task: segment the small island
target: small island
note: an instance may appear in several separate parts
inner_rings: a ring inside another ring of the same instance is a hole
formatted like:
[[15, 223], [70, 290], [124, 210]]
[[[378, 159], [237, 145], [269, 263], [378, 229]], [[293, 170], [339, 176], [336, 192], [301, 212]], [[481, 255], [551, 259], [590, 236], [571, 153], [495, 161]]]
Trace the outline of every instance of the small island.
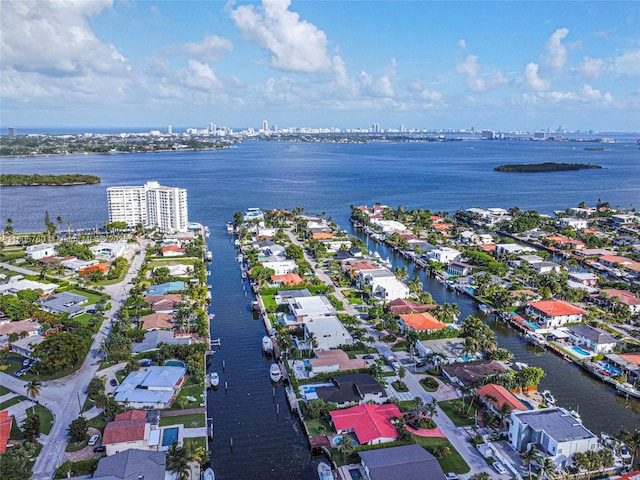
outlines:
[[552, 162], [543, 162], [545, 163], [531, 164], [519, 164], [501, 165], [494, 168], [495, 171], [506, 172], [539, 172], [562, 171], [589, 169], [599, 169], [603, 167], [593, 164], [560, 163]]
[[60, 186], [79, 185], [100, 183], [101, 179], [97, 176], [81, 174], [42, 175], [36, 174], [31, 175], [21, 174], [0, 174], [0, 186]]

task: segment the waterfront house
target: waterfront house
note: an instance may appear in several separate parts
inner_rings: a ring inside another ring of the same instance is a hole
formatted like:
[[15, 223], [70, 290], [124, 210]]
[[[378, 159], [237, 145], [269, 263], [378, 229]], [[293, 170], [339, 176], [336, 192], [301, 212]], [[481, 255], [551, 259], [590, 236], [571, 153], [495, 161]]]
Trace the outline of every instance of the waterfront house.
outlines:
[[441, 322], [427, 312], [423, 312], [419, 313], [399, 314], [401, 329], [405, 331], [410, 330], [417, 332], [425, 332], [430, 333], [448, 327], [445, 323]]
[[605, 362], [619, 369], [622, 374], [627, 376], [627, 382], [632, 384], [640, 380], [640, 352], [634, 352], [630, 353], [624, 353], [618, 354], [610, 353], [605, 355]]
[[495, 250], [496, 254], [500, 254], [511, 255], [529, 252], [533, 252], [537, 251], [533, 248], [528, 246], [522, 245], [515, 243], [507, 243], [505, 244], [495, 244]]
[[598, 262], [603, 265], [611, 268], [629, 265], [633, 264], [633, 260], [629, 259], [630, 258], [614, 255], [603, 255], [598, 258]]
[[396, 278], [395, 275], [386, 269], [367, 269], [359, 271], [359, 284], [360, 288], [370, 287], [371, 291], [371, 297], [379, 300], [390, 301], [399, 298], [406, 298], [410, 293], [407, 285]]
[[[294, 296], [288, 299], [289, 309], [291, 313], [295, 318], [296, 322], [302, 323], [311, 319], [315, 319], [323, 317], [335, 316], [337, 312], [328, 299], [322, 295], [316, 296]], [[297, 291], [289, 291], [293, 293]]]
[[575, 417], [565, 409], [557, 407], [527, 411], [513, 411], [510, 416], [509, 442], [516, 451], [522, 453], [528, 451], [533, 444], [541, 453], [550, 456], [557, 466], [563, 469], [571, 465], [571, 458], [573, 454], [580, 452], [595, 451], [598, 445], [598, 437], [581, 424], [580, 419]]
[[184, 256], [186, 253], [186, 249], [181, 248], [174, 245], [169, 245], [161, 248], [162, 256], [165, 257]]
[[289, 273], [293, 273], [297, 266], [295, 260], [291, 259], [284, 259], [280, 257], [268, 257], [264, 260], [259, 260], [259, 263], [266, 269], [272, 269], [275, 275], [283, 275]]
[[343, 345], [352, 345], [354, 342], [352, 335], [350, 333], [337, 317], [333, 315], [324, 316], [305, 319], [303, 323], [304, 327], [304, 333], [305, 343], [313, 335], [317, 343], [316, 349], [321, 350], [327, 350], [339, 347]]
[[446, 271], [449, 275], [456, 276], [466, 276], [471, 274], [473, 266], [462, 262], [457, 261], [453, 261], [447, 265]]
[[275, 301], [278, 305], [287, 304], [290, 299], [309, 297], [312, 297], [312, 295], [306, 287], [305, 289], [293, 290], [277, 290], [275, 297]]
[[147, 409], [163, 409], [169, 406], [177, 393], [183, 385], [187, 368], [175, 366], [153, 366], [145, 370], [139, 370], [130, 373], [115, 390], [114, 397], [118, 403], [127, 404], [132, 408]]
[[145, 332], [144, 337], [142, 342], [138, 342], [132, 343], [132, 353], [134, 354], [152, 351], [158, 349], [158, 344], [163, 343], [169, 345], [173, 345], [184, 344], [188, 345], [192, 343], [192, 338], [189, 336], [175, 336], [174, 331], [164, 330], [153, 330]]
[[550, 328], [562, 326], [567, 323], [577, 323], [582, 322], [582, 318], [585, 313], [585, 311], [571, 304], [561, 300], [541, 300], [539, 301], [529, 302], [526, 309], [528, 316], [539, 324], [544, 328]]
[[480, 402], [484, 404], [488, 409], [498, 414], [505, 409], [505, 405], [509, 407], [509, 412], [517, 410], [529, 411], [529, 408], [525, 405], [512, 393], [503, 386], [491, 383], [489, 383], [475, 390], [477, 396]]
[[316, 393], [319, 398], [326, 402], [331, 402], [335, 403], [339, 406], [344, 406], [356, 404], [375, 403], [381, 403], [385, 401], [387, 397], [385, 390], [381, 384], [369, 373], [364, 372], [360, 373], [341, 375], [337, 375], [332, 378], [332, 385], [316, 387]]
[[402, 414], [399, 409], [395, 404], [388, 404], [376, 405], [367, 404], [356, 406], [341, 410], [335, 410], [330, 412], [331, 420], [338, 434], [354, 433], [360, 445], [373, 445], [395, 441], [399, 436], [397, 431], [392, 422], [392, 418], [402, 418]]
[[350, 359], [346, 352], [340, 349], [332, 349], [330, 350], [321, 350], [315, 351], [315, 358], [310, 358], [309, 363], [311, 369], [309, 372], [309, 378], [319, 374], [340, 371], [360, 370], [366, 368], [366, 361], [360, 358]]
[[116, 480], [147, 479], [164, 479], [166, 470], [166, 452], [161, 452], [130, 449], [117, 454], [101, 458], [96, 469], [91, 478], [94, 480]]
[[102, 242], [97, 245], [88, 247], [91, 251], [96, 257], [101, 257], [110, 260], [123, 256], [125, 252], [126, 246], [126, 242]]
[[558, 224], [561, 229], [583, 230], [588, 227], [588, 221], [585, 219], [569, 217], [563, 217], [558, 220]]
[[467, 386], [475, 386], [483, 384], [489, 376], [503, 374], [508, 370], [502, 363], [494, 360], [483, 360], [460, 363], [460, 362], [441, 366], [442, 375], [452, 383]]
[[53, 257], [56, 253], [55, 246], [50, 244], [40, 244], [38, 245], [30, 245], [25, 248], [25, 256], [32, 259], [37, 261], [47, 257]]
[[460, 252], [455, 249], [447, 247], [441, 247], [433, 249], [429, 252], [427, 256], [428, 260], [429, 260], [444, 264], [447, 264], [454, 261], [460, 260]]
[[164, 295], [173, 292], [182, 292], [185, 287], [185, 282], [179, 281], [174, 281], [172, 282], [166, 282], [162, 284], [153, 285], [149, 286], [147, 293], [144, 297], [149, 297], [159, 295]]
[[445, 475], [437, 459], [420, 445], [414, 444], [358, 452], [363, 469], [370, 480], [445, 480]]
[[154, 312], [154, 313], [140, 317], [138, 320], [139, 325], [141, 325], [141, 330], [149, 330], [166, 329], [171, 330], [175, 326], [174, 315], [172, 314], [158, 312]]
[[274, 275], [270, 276], [271, 284], [280, 287], [286, 286], [289, 287], [303, 285], [304, 283], [303, 279], [299, 275], [295, 273], [289, 273], [282, 275]]
[[87, 297], [69, 292], [61, 292], [40, 300], [37, 302], [40, 308], [48, 312], [55, 314], [65, 313], [72, 317], [82, 314], [85, 310], [85, 306], [88, 300]]
[[418, 302], [406, 299], [398, 298], [388, 303], [385, 307], [387, 310], [392, 312], [396, 315], [429, 311], [436, 309], [438, 305], [432, 304], [422, 304]]
[[145, 297], [145, 301], [149, 303], [152, 311], [159, 313], [164, 313], [168, 314], [173, 312], [178, 309], [182, 301], [182, 296], [179, 294], [168, 294], [164, 295], [154, 295]]
[[[151, 429], [152, 423], [151, 419], [159, 417], [156, 412], [137, 410], [135, 409], [116, 415], [113, 421], [109, 422], [105, 427], [101, 444], [105, 446], [107, 456], [113, 455], [130, 449], [149, 450], [149, 436]], [[155, 426], [157, 429], [157, 420]]]
[[558, 263], [550, 261], [541, 261], [543, 262], [538, 262], [531, 264], [531, 269], [540, 274], [546, 274], [552, 272], [559, 273], [562, 267]]
[[169, 275], [173, 277], [185, 277], [193, 275], [193, 266], [185, 264], [174, 264], [172, 265], [165, 265], [154, 267], [153, 272], [160, 268], [165, 268], [169, 270]]
[[567, 327], [566, 331], [569, 335], [569, 340], [577, 346], [584, 347], [590, 350], [596, 354], [607, 353], [612, 352], [618, 343], [615, 337], [601, 329], [586, 325], [575, 325]]
[[598, 283], [598, 276], [592, 273], [586, 272], [568, 272], [568, 279], [571, 281], [582, 284], [582, 285], [592, 287], [596, 287]]

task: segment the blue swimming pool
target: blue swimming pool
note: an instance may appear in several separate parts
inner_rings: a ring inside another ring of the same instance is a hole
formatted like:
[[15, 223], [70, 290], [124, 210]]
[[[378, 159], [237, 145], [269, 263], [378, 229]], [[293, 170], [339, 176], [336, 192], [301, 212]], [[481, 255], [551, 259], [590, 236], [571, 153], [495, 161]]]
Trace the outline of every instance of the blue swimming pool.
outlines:
[[598, 365], [599, 366], [610, 374], [613, 375], [618, 375], [624, 372], [621, 370], [614, 366], [605, 362], [599, 362]]
[[172, 360], [168, 360], [165, 362], [165, 366], [171, 366], [186, 367], [185, 363], [179, 360], [174, 360], [176, 359]]
[[332, 443], [336, 446], [340, 445], [340, 444], [345, 438], [351, 441], [352, 446], [357, 446], [358, 442], [354, 439], [350, 437], [346, 436], [337, 436], [333, 438]]
[[584, 356], [590, 356], [593, 354], [581, 348], [576, 346], [572, 346], [572, 350], [577, 353]]
[[162, 445], [163, 447], [167, 447], [178, 440], [178, 436], [179, 428], [177, 427], [173, 427], [171, 428], [167, 428], [163, 430]]
[[535, 330], [542, 328], [537, 324], [533, 322], [528, 321], [524, 322], [530, 327]]

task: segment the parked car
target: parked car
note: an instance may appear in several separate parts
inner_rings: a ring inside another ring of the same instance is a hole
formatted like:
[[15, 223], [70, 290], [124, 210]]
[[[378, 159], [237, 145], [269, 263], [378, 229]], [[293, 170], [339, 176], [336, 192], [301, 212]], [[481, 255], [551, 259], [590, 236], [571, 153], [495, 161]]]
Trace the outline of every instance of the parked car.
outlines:
[[410, 420], [406, 422], [406, 424], [414, 429], [419, 429], [420, 427], [418, 423], [414, 420]]
[[91, 436], [88, 442], [88, 445], [91, 446], [95, 445], [98, 441], [100, 439], [100, 435], [99, 434], [95, 434]]
[[22, 368], [20, 369], [14, 373], [15, 378], [16, 377], [20, 377], [24, 375], [28, 370], [27, 368]]
[[507, 471], [503, 465], [499, 462], [494, 462], [493, 464], [493, 468], [500, 474], [506, 474], [507, 472]]
[[119, 385], [118, 384], [117, 380], [112, 378], [110, 381], [110, 385], [115, 387], [115, 386]]
[[23, 360], [22, 365], [24, 367], [25, 367], [29, 366], [30, 362], [30, 359], [27, 358]]
[[365, 356], [364, 354], [362, 358], [366, 360], [373, 360], [374, 358], [374, 356], [370, 354], [366, 354]]
[[445, 476], [446, 480], [458, 480], [459, 477], [458, 477], [456, 473], [452, 472], [449, 472], [445, 474]]
[[106, 450], [106, 446], [102, 445], [94, 447], [93, 451], [96, 453], [101, 452], [105, 452]]

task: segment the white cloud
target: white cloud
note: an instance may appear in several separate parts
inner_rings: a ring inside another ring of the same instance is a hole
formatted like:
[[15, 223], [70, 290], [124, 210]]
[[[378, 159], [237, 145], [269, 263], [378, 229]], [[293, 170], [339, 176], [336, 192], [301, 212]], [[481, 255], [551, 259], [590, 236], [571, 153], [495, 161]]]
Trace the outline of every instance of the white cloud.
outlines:
[[541, 64], [553, 74], [561, 73], [567, 61], [567, 50], [566, 46], [562, 44], [562, 40], [569, 34], [569, 30], [566, 28], [559, 28], [548, 39], [545, 47], [549, 54], [541, 57]]
[[113, 5], [111, 0], [104, 0], [72, 2], [46, 1], [2, 2], [0, 49], [3, 68], [13, 68], [18, 71], [29, 71], [38, 72], [48, 76], [82, 76], [94, 71], [106, 75], [120, 75], [126, 72], [129, 67], [124, 58], [114, 46], [102, 43], [94, 34], [89, 23], [90, 19]]
[[175, 45], [166, 49], [167, 52], [181, 52], [205, 61], [216, 61], [221, 59], [228, 52], [230, 52], [234, 49], [232, 43], [227, 39], [214, 35], [206, 35], [202, 41], [198, 43], [192, 42]]
[[598, 58], [592, 58], [585, 55], [583, 62], [576, 68], [580, 73], [586, 77], [592, 79], [597, 79], [610, 68], [610, 61], [606, 59]]
[[539, 66], [536, 64], [531, 62], [526, 65], [524, 73], [524, 82], [526, 86], [531, 90], [536, 91], [547, 91], [550, 87], [550, 83], [539, 76], [538, 73]]
[[497, 70], [489, 74], [481, 74], [477, 56], [469, 54], [463, 62], [458, 61], [456, 64], [456, 73], [466, 76], [466, 85], [469, 90], [475, 92], [484, 92], [498, 88], [507, 82], [507, 80], [499, 70]]
[[581, 96], [585, 101], [598, 102], [609, 104], [613, 102], [613, 98], [611, 93], [607, 92], [603, 94], [599, 89], [596, 89], [587, 84], [585, 84], [582, 89]]
[[285, 71], [310, 73], [330, 70], [332, 63], [327, 52], [327, 39], [325, 33], [309, 22], [300, 19], [298, 14], [288, 10], [291, 0], [263, 0], [261, 8], [257, 8], [252, 5], [243, 5], [234, 10], [230, 10], [230, 15], [244, 38], [270, 53], [271, 57], [270, 63], [273, 68]]
[[628, 52], [614, 59], [614, 66], [616, 73], [623, 75], [640, 75], [640, 50], [636, 50], [634, 51]]
[[465, 39], [460, 39], [457, 44], [459, 48], [464, 49], [466, 49], [467, 48], [466, 41]]

